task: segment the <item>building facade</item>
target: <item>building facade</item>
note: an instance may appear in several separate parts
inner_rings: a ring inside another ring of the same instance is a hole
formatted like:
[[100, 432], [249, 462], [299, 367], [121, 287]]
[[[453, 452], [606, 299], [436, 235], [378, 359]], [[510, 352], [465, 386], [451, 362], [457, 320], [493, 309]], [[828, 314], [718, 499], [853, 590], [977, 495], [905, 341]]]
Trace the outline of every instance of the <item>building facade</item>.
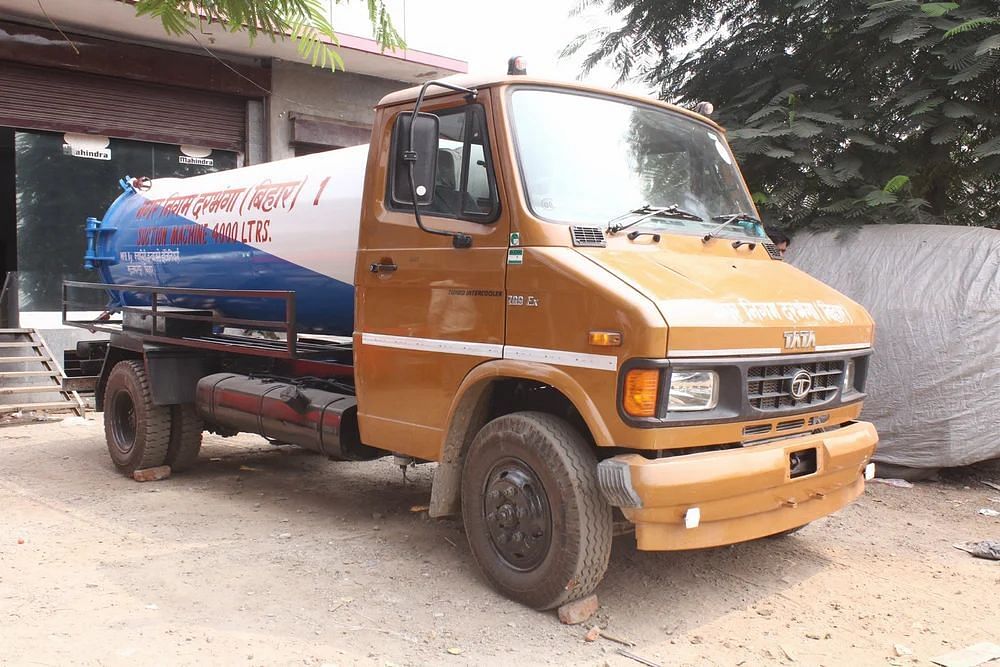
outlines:
[[[0, 281], [10, 274], [3, 312], [17, 311], [21, 326], [52, 329], [58, 326], [62, 304], [61, 283], [65, 279], [96, 280], [96, 274], [82, 269], [85, 217], [99, 217], [120, 191], [117, 180], [125, 176], [182, 177], [368, 142], [374, 104], [386, 93], [425, 80], [467, 71], [464, 61], [420, 51], [382, 53], [372, 40], [341, 33], [339, 50], [347, 71], [333, 73], [300, 62], [292, 42], [259, 38], [251, 47], [245, 34], [233, 34], [214, 24], [178, 38], [166, 35], [157, 19], [136, 18], [133, 7], [118, 0], [45, 0], [43, 13], [35, 0], [0, 0]], [[77, 304], [78, 309], [100, 311], [102, 303]]]

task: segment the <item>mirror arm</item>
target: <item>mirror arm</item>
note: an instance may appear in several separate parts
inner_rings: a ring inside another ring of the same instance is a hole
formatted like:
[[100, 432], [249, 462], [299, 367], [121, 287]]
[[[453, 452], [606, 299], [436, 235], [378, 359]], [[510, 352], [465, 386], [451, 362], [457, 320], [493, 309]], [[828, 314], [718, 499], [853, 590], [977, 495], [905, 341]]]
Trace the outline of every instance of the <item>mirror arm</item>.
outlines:
[[408, 136], [408, 149], [403, 154], [403, 160], [407, 162], [411, 196], [413, 203], [414, 218], [418, 228], [425, 232], [438, 235], [452, 236], [454, 248], [468, 248], [472, 246], [472, 237], [465, 233], [434, 229], [424, 226], [419, 210], [415, 185], [414, 170], [414, 165], [417, 159], [417, 153], [413, 150], [414, 126], [427, 89], [433, 85], [458, 92], [463, 92], [469, 101], [475, 100], [479, 92], [475, 89], [469, 89], [446, 82], [432, 80], [424, 83], [417, 97], [412, 113]]

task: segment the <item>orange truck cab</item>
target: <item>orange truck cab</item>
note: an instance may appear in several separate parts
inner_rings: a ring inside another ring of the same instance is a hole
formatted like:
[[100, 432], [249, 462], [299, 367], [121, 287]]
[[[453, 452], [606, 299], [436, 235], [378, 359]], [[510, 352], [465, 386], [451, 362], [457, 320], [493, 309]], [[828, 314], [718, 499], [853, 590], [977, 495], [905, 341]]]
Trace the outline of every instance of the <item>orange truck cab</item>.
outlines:
[[[601, 578], [610, 548], [612, 506], [634, 524], [639, 549], [666, 550], [719, 546], [789, 531], [837, 510], [861, 494], [877, 436], [872, 424], [859, 421], [874, 324], [862, 307], [785, 263], [765, 235], [722, 128], [697, 113], [646, 98], [573, 84], [509, 77], [448, 80], [476, 93], [430, 88], [420, 110], [439, 117], [435, 195], [422, 210], [423, 225], [471, 238], [471, 247], [455, 249], [452, 236], [425, 233], [416, 226], [411, 206], [393, 198], [393, 178], [405, 163], [391, 159], [399, 114], [412, 110], [420, 88], [390, 94], [378, 104], [365, 191], [356, 275], [356, 369], [361, 437], [369, 445], [437, 462], [430, 512], [442, 516], [463, 509], [474, 554], [495, 586], [515, 598], [543, 608], [589, 592]], [[573, 450], [543, 456], [572, 458], [557, 479], [538, 450]], [[537, 508], [545, 508], [547, 528], [523, 520]]]
[[[646, 98], [592, 87], [511, 76], [493, 79], [457, 77], [388, 95], [378, 104], [367, 158], [356, 148], [181, 180], [122, 180], [124, 192], [103, 221], [89, 218], [87, 262], [111, 277], [89, 287], [110, 292], [123, 319], [68, 323], [111, 333], [108, 341], [84, 344], [76, 349], [104, 415], [109, 453], [123, 473], [165, 463], [178, 472], [196, 461], [204, 429], [226, 436], [243, 430], [349, 461], [395, 455], [402, 464], [436, 462], [429, 504], [432, 516], [462, 515], [473, 556], [493, 587], [534, 609], [548, 609], [593, 592], [608, 567], [614, 525], [632, 522], [640, 550], [672, 550], [718, 546], [788, 532], [839, 509], [862, 493], [878, 437], [872, 425], [859, 420], [874, 332], [872, 319], [859, 305], [787, 264], [766, 235], [722, 128], [698, 113]], [[280, 334], [266, 340], [230, 332], [269, 326], [254, 298], [284, 305]], [[334, 308], [331, 284], [341, 330], [310, 336]], [[291, 247], [310, 271], [279, 258]], [[335, 285], [321, 271], [346, 277]]]

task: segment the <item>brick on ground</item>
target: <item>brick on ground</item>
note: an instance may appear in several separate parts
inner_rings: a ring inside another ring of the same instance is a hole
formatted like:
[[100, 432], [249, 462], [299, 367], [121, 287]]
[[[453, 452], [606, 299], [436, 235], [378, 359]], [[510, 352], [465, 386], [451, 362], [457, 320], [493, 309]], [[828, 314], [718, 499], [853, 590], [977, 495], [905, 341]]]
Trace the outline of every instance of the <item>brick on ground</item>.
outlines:
[[171, 468], [165, 465], [133, 471], [133, 480], [140, 482], [157, 481], [165, 479], [169, 477], [171, 473]]
[[590, 596], [577, 600], [565, 604], [558, 609], [558, 616], [560, 621], [564, 624], [570, 624], [570, 625], [582, 623], [590, 618], [597, 610], [599, 606], [597, 595], [590, 595]]

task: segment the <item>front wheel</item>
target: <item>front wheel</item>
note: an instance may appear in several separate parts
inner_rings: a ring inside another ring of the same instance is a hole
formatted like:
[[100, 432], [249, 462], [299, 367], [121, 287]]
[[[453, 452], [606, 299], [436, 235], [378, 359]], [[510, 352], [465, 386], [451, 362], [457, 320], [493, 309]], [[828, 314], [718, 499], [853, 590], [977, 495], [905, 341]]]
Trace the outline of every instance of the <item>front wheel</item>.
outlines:
[[594, 453], [581, 435], [563, 420], [545, 413], [524, 412], [502, 416], [488, 423], [476, 436], [465, 459], [462, 480], [462, 514], [470, 547], [476, 562], [492, 585], [507, 597], [536, 609], [550, 609], [590, 594], [600, 582], [608, 565], [612, 535], [612, 511], [599, 490]]

